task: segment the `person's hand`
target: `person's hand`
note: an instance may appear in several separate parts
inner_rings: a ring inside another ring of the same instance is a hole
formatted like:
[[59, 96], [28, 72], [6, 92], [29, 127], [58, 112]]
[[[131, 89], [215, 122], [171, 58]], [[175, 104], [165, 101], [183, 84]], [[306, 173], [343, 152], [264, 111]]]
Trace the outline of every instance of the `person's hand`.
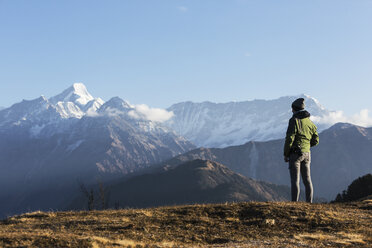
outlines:
[[289, 157], [285, 156], [284, 157], [284, 162], [288, 163], [289, 161]]

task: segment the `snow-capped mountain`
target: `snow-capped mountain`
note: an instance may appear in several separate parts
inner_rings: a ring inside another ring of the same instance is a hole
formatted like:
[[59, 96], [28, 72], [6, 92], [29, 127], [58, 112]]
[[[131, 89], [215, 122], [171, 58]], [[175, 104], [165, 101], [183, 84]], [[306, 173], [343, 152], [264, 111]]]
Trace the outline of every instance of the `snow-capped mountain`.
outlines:
[[[114, 97], [106, 102], [99, 98], [92, 97], [82, 83], [76, 83], [61, 93], [49, 99], [43, 96], [33, 100], [27, 100], [17, 103], [6, 109], [0, 111], [0, 136], [7, 137], [11, 140], [16, 137], [22, 140], [45, 140], [46, 143], [50, 140], [58, 137], [58, 149], [65, 144], [65, 151], [70, 152], [74, 150], [84, 143], [86, 139], [91, 139], [95, 136], [102, 136], [103, 131], [107, 131], [108, 138], [114, 142], [129, 143], [133, 142], [137, 146], [147, 146], [154, 150], [159, 148], [169, 150], [169, 154], [162, 154], [166, 157], [170, 157], [178, 153], [181, 153], [193, 147], [193, 145], [181, 137], [177, 135], [174, 131], [158, 122], [152, 121], [145, 118], [141, 118], [141, 113], [136, 113], [136, 108], [118, 97]], [[131, 157], [137, 156], [141, 165], [154, 162], [159, 162], [164, 157], [160, 156], [155, 159], [142, 160], [143, 157], [148, 157], [147, 154], [142, 156], [132, 154]], [[101, 133], [91, 133], [91, 128], [101, 128]], [[127, 132], [123, 137], [116, 133], [119, 130]], [[130, 164], [134, 166], [133, 161], [126, 160], [125, 164]], [[89, 137], [82, 138], [89, 132]], [[124, 140], [130, 137], [132, 137], [132, 140]], [[125, 171], [129, 168], [120, 168]], [[128, 171], [136, 170], [134, 167]]]
[[[173, 112], [174, 116], [165, 124], [198, 146], [203, 147], [223, 147], [243, 144], [249, 141], [265, 141], [284, 138], [289, 119], [292, 116], [291, 107], [292, 102], [297, 98], [301, 97], [305, 98], [306, 108], [316, 120], [328, 115], [331, 112], [326, 109], [315, 99], [306, 95], [283, 97], [273, 100], [258, 100], [239, 102], [218, 103], [206, 102], [198, 103], [188, 102], [184, 102], [172, 105], [168, 110]], [[317, 128], [321, 131], [329, 127], [330, 125], [320, 124]]]
[[102, 105], [105, 102], [100, 98], [95, 98], [90, 95], [86, 88], [84, 84], [80, 83], [75, 83], [69, 88], [64, 91], [60, 94], [51, 98], [50, 101], [56, 108], [59, 114], [64, 118], [69, 118], [71, 117], [80, 118], [85, 115], [96, 112]]
[[48, 125], [71, 118], [76, 119], [80, 119], [87, 114], [94, 113], [101, 107], [104, 102], [101, 98], [93, 98], [82, 83], [75, 83], [60, 94], [53, 97], [48, 100], [46, 97], [42, 96], [33, 100], [24, 100], [11, 106], [11, 107], [1, 110], [0, 115], [0, 128], [8, 128], [14, 126], [21, 126], [41, 130]]
[[61, 133], [68, 132], [74, 125], [85, 117], [102, 117], [111, 118], [119, 116], [123, 117], [140, 130], [145, 131], [154, 131], [159, 133], [171, 133], [176, 136], [172, 130], [158, 122], [149, 120], [136, 110], [135, 106], [132, 105], [118, 97], [114, 97], [105, 103], [101, 98], [94, 98], [87, 90], [84, 84], [80, 83], [76, 83], [59, 94], [49, 99], [43, 96], [33, 100], [24, 100], [0, 111], [0, 132], [16, 128], [23, 133], [28, 132], [31, 137], [50, 137], [56, 134]]
[[[87, 184], [116, 177], [120, 177], [165, 160], [190, 150], [196, 147], [167, 127], [158, 122], [149, 120], [136, 113], [136, 108], [120, 98], [115, 97], [104, 103], [100, 98], [95, 98], [90, 95], [83, 84], [78, 83], [56, 96], [49, 99], [43, 96], [33, 100], [25, 100], [0, 111], [0, 202], [5, 203], [0, 206], [0, 214], [13, 213], [29, 209], [41, 209], [56, 208], [78, 188], [78, 180]], [[40, 192], [44, 192], [42, 198]]]

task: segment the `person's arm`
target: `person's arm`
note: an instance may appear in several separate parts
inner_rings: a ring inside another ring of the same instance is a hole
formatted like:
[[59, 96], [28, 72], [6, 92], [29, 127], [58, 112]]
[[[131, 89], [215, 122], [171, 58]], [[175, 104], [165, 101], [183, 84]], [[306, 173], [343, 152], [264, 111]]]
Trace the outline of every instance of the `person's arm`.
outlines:
[[288, 127], [285, 140], [284, 151], [284, 157], [287, 158], [289, 157], [291, 148], [294, 142], [296, 134], [296, 129], [295, 118], [291, 118], [289, 121]]
[[319, 136], [317, 130], [317, 128], [314, 124], [314, 129], [311, 140], [310, 139], [310, 143], [311, 147], [315, 146], [319, 144]]

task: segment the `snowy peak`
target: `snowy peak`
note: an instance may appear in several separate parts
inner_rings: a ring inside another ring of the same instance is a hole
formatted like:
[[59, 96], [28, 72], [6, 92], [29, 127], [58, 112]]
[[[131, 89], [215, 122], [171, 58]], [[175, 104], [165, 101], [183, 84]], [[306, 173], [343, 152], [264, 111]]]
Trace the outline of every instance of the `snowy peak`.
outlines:
[[127, 111], [133, 108], [128, 102], [118, 97], [114, 97], [110, 99], [110, 100], [103, 104], [100, 110], [100, 112], [106, 111], [109, 109], [115, 109], [123, 111]]
[[86, 86], [82, 83], [74, 83], [73, 85], [65, 90], [60, 94], [53, 97], [49, 100], [54, 104], [56, 104], [59, 102], [72, 102], [81, 106], [85, 105], [89, 102], [93, 100], [94, 100], [94, 98], [87, 90]]
[[[32, 100], [24, 100], [0, 111], [0, 127], [3, 128], [23, 127], [30, 130], [31, 135], [36, 133], [31, 130], [37, 129], [39, 134], [44, 127], [58, 126], [61, 122], [65, 126], [67, 119], [75, 120], [73, 119], [80, 119], [86, 115], [92, 116], [96, 115], [98, 110], [105, 102], [100, 98], [94, 98], [87, 90], [84, 84], [80, 83], [74, 83], [73, 85], [59, 94], [49, 99], [43, 96]], [[49, 128], [51, 134], [60, 131], [60, 128]]]
[[83, 109], [84, 112], [88, 114], [88, 113], [92, 113], [97, 111], [104, 103], [104, 102], [101, 98], [97, 98], [93, 100], [92, 100], [85, 105]]
[[87, 114], [94, 114], [105, 102], [100, 98], [94, 98], [88, 91], [86, 87], [83, 83], [74, 83], [73, 85], [65, 90], [61, 93], [51, 98], [50, 101], [55, 107], [58, 112], [62, 118], [81, 118]]

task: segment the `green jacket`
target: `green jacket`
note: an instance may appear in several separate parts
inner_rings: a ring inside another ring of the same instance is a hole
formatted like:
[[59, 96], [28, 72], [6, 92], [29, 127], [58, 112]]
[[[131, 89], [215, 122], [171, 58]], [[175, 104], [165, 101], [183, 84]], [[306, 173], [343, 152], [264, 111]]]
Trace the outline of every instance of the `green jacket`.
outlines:
[[284, 156], [289, 158], [290, 153], [294, 151], [294, 149], [298, 147], [302, 153], [310, 152], [310, 147], [316, 146], [319, 142], [319, 137], [317, 132], [317, 128], [314, 123], [310, 119], [310, 113], [306, 111], [299, 111], [293, 115], [293, 116], [289, 121], [288, 129], [287, 130], [284, 148]]

